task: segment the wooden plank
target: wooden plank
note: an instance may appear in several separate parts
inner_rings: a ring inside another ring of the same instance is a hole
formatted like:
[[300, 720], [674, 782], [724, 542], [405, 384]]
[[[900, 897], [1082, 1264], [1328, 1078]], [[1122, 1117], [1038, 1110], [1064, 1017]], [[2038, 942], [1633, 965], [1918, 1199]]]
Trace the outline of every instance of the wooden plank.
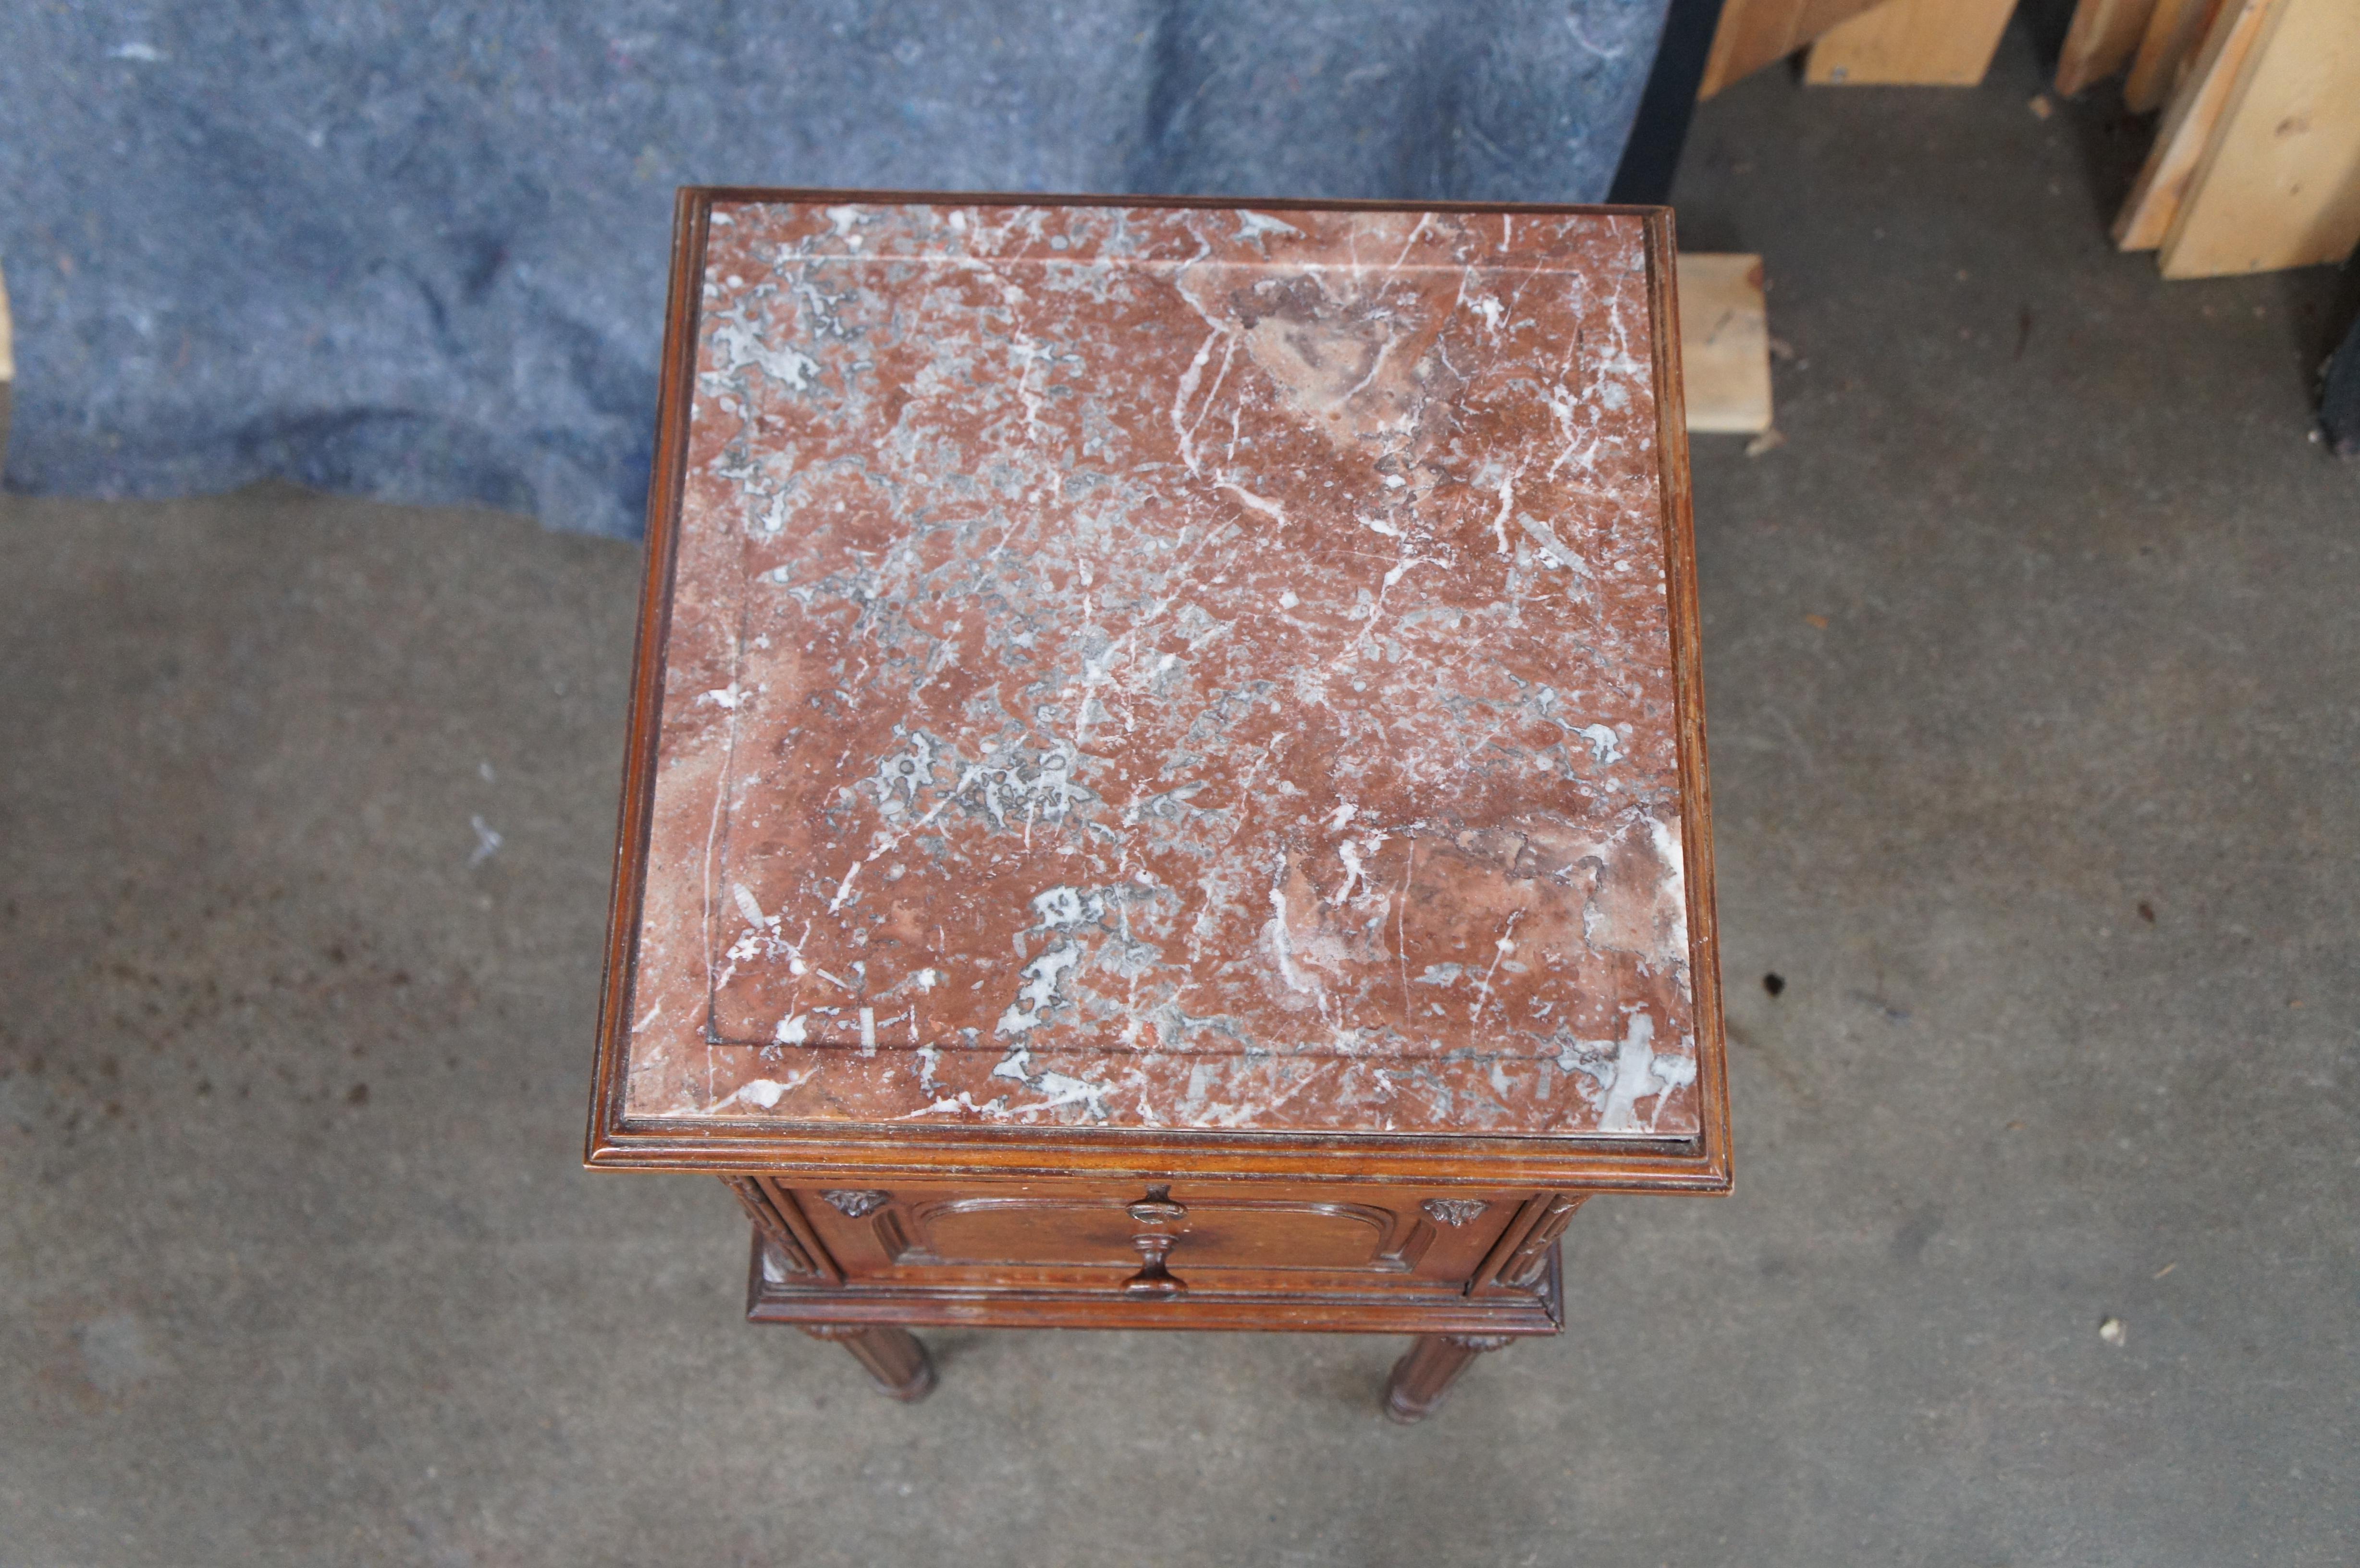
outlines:
[[2070, 95], [2127, 69], [2136, 51], [2158, 0], [2079, 0], [2061, 49], [2054, 86], [2060, 95]]
[[1877, 0], [1725, 0], [1698, 96], [1708, 99], [1726, 85], [1804, 48], [1826, 31], [1875, 4]]
[[1681, 353], [1687, 429], [1693, 432], [1756, 434], [1770, 429], [1773, 421], [1771, 373], [1762, 263], [1758, 255], [1681, 253], [1677, 258]]
[[2180, 91], [2173, 96], [2145, 165], [2113, 228], [2115, 244], [2124, 251], [2153, 250], [2159, 245], [2178, 214], [2196, 169], [2210, 143], [2256, 38], [2280, 0], [2235, 0], [2223, 9]]
[[1885, 0], [1880, 4], [1823, 34], [1813, 45], [1807, 60], [1805, 81], [1812, 85], [1977, 85], [1986, 73], [2016, 0]]
[[2149, 113], [2164, 104], [2182, 78], [2183, 69], [2201, 45], [2216, 13], [2222, 9], [2221, 0], [2158, 0], [2130, 69], [2125, 86], [2125, 103], [2136, 113]]
[[2206, 277], [2339, 262], [2360, 243], [2360, 16], [2350, 0], [2283, 0], [2258, 38], [2161, 249], [2161, 267], [2166, 278]]

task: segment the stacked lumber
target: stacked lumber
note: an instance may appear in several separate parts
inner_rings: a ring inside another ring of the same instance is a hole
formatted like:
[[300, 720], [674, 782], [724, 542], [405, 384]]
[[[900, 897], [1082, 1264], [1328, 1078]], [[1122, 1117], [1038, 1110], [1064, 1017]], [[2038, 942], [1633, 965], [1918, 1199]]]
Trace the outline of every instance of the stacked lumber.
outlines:
[[2125, 75], [2124, 99], [2134, 112], [2145, 114], [2163, 106], [2188, 77], [2227, 0], [2081, 0], [2073, 14], [2060, 58], [2055, 85], [2060, 94], [2071, 95], [2100, 81], [2117, 75]]
[[[2079, 0], [2060, 57], [2055, 87], [2065, 95], [2121, 74], [2125, 102], [2138, 114], [2161, 110], [2152, 152], [2115, 224], [2114, 238], [2123, 250], [2156, 250], [2164, 276], [2177, 279], [2339, 262], [2360, 245], [2360, 0]], [[1973, 84], [1983, 80], [2016, 0], [1724, 0], [1699, 95], [1708, 97], [1736, 78], [1808, 46], [1804, 79], [1808, 84]]]
[[2166, 78], [2172, 84], [2149, 101], [2164, 108], [2151, 152], [2115, 223], [2114, 238], [2125, 251], [2154, 250], [2168, 278], [2207, 277], [2339, 262], [2360, 245], [2360, 7], [2345, 0], [2154, 0], [2137, 52], [2121, 60], [2117, 45], [2126, 24], [2111, 9], [2122, 0], [2081, 0], [2060, 67], [2059, 90], [2070, 80], [2084, 84], [2111, 63], [2132, 72], [2125, 98]]

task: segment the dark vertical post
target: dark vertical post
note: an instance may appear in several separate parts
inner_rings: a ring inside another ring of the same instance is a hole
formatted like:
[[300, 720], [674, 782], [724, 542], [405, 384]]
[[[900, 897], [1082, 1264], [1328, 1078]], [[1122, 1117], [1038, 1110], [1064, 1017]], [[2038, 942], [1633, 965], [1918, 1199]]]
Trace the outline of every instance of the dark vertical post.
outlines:
[[1653, 205], [1667, 203], [1724, 0], [1670, 0], [1661, 42], [1607, 199], [1612, 202]]
[[922, 1399], [935, 1388], [935, 1373], [923, 1345], [904, 1329], [889, 1324], [802, 1324], [803, 1331], [813, 1337], [838, 1342], [867, 1369], [885, 1394], [906, 1403]]
[[1419, 1336], [1391, 1372], [1383, 1405], [1384, 1414], [1396, 1423], [1408, 1424], [1423, 1419], [1442, 1404], [1453, 1382], [1479, 1354], [1500, 1349], [1511, 1343], [1511, 1335], [1442, 1334]]
[[2321, 419], [2327, 437], [2337, 455], [2360, 458], [2360, 319], [2355, 320], [2342, 344], [2329, 363], [2322, 394]]

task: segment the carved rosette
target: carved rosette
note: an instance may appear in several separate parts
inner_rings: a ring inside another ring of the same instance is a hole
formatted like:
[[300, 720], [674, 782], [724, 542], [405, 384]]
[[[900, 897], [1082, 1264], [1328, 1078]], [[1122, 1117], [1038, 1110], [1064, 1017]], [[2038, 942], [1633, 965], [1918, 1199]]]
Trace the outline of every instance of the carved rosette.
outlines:
[[1421, 1204], [1422, 1211], [1436, 1223], [1455, 1227], [1469, 1224], [1486, 1211], [1490, 1205], [1485, 1201], [1466, 1199], [1429, 1199]]

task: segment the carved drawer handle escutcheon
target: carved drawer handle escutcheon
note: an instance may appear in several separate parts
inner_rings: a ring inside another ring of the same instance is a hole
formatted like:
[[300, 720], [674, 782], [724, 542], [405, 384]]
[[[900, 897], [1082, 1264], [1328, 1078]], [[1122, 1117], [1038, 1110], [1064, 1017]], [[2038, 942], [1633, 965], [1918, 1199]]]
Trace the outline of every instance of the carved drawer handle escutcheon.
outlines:
[[1482, 1214], [1490, 1205], [1486, 1201], [1463, 1199], [1429, 1199], [1420, 1205], [1426, 1215], [1437, 1223], [1454, 1227], [1462, 1226]]
[[822, 1192], [823, 1199], [848, 1219], [858, 1220], [883, 1207], [891, 1201], [890, 1192], [865, 1190], [829, 1190]]
[[1170, 1199], [1168, 1186], [1150, 1186], [1146, 1197], [1127, 1206], [1127, 1214], [1144, 1229], [1131, 1236], [1131, 1244], [1143, 1259], [1141, 1270], [1125, 1281], [1124, 1290], [1132, 1295], [1170, 1299], [1185, 1293], [1185, 1284], [1170, 1274], [1165, 1261], [1179, 1238], [1178, 1235], [1157, 1227], [1177, 1225], [1185, 1218], [1186, 1207]]

